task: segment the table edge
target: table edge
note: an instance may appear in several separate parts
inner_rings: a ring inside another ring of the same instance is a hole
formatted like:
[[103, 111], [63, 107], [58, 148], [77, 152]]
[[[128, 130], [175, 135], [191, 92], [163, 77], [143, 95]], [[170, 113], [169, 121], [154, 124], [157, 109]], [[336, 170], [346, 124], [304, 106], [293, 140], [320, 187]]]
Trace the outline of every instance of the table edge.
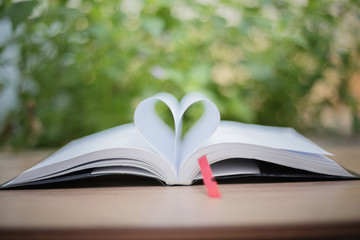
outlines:
[[229, 227], [221, 227], [185, 228], [181, 227], [177, 228], [79, 228], [69, 229], [55, 228], [51, 229], [31, 228], [20, 228], [4, 229], [0, 227], [0, 239], [48, 239], [88, 239], [90, 240], [101, 239], [105, 240], [110, 239], [175, 239], [290, 239], [342, 238], [360, 238], [360, 221], [356, 222], [323, 224], [282, 225], [270, 226], [251, 226]]

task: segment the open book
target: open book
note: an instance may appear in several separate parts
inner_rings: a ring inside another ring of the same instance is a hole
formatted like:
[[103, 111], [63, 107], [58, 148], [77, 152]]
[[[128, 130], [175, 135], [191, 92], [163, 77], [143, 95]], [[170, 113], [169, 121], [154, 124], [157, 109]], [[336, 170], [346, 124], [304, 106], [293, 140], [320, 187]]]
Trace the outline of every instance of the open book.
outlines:
[[[127, 174], [155, 178], [168, 185], [190, 185], [195, 181], [202, 178], [197, 159], [206, 155], [215, 177], [258, 176], [284, 176], [350, 178], [355, 177], [325, 155], [332, 155], [290, 128], [271, 127], [228, 121], [220, 121], [220, 114], [214, 103], [199, 93], [192, 93], [185, 96], [179, 103], [174, 96], [167, 93], [161, 93], [144, 100], [137, 106], [134, 116], [134, 123], [125, 124], [72, 141], [44, 160], [22, 173], [12, 180], [2, 185], [2, 188], [41, 184], [81, 178], [114, 174]], [[187, 133], [183, 137], [182, 132], [183, 116], [189, 107], [198, 102], [203, 104], [203, 114]], [[159, 101], [163, 102], [171, 111], [174, 121], [174, 128], [169, 127], [157, 114], [155, 107]], [[281, 171], [276, 171], [277, 165]]]

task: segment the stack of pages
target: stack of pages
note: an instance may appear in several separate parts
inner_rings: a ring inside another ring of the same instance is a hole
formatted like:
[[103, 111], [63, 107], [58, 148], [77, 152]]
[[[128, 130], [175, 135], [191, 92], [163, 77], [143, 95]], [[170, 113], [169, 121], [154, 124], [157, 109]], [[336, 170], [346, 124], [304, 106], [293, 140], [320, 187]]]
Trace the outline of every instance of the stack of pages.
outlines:
[[[44, 160], [22, 173], [12, 180], [2, 185], [1, 188], [8, 188], [52, 183], [105, 175], [124, 174], [155, 178], [167, 185], [189, 185], [202, 178], [197, 159], [206, 155], [215, 177], [220, 178], [252, 176], [270, 177], [285, 177], [330, 179], [347, 179], [356, 177], [326, 156], [332, 155], [304, 137], [291, 128], [273, 127], [256, 125], [230, 121], [221, 121], [219, 112], [214, 103], [199, 93], [192, 93], [185, 96], [179, 103], [174, 96], [167, 93], [161, 93], [144, 100], [137, 106], [134, 116], [134, 123], [125, 124], [72, 141]], [[182, 131], [183, 115], [192, 104], [203, 104], [203, 114], [195, 124], [183, 136]], [[174, 128], [169, 127], [156, 112], [155, 107], [158, 102], [162, 102], [167, 105], [171, 112], [174, 120]]]

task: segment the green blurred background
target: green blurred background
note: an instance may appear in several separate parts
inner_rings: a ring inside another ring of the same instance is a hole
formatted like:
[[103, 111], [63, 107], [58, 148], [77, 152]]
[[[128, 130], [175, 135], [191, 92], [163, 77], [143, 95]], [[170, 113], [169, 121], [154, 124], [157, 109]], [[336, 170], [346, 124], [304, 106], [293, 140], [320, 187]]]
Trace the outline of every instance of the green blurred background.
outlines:
[[217, 104], [223, 119], [270, 125], [291, 126], [302, 132], [323, 133], [351, 136], [360, 134], [360, 1], [354, 0], [330, 1], [324, 0], [268, 1], [262, 0], [227, 1], [213, 0], [179, 1], [102, 0], [93, 1], [81, 0], [59, 1], [0, 1], [0, 147], [52, 147], [62, 145], [73, 139], [120, 124], [132, 121], [135, 107], [143, 99], [161, 91], [169, 92], [180, 98], [190, 91], [202, 91]]

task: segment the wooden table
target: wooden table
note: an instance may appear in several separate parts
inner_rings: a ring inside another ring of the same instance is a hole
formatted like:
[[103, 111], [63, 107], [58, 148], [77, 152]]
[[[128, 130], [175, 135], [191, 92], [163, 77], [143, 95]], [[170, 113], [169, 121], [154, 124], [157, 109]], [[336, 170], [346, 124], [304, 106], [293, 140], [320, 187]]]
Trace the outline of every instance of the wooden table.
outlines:
[[[0, 239], [123, 239], [187, 239], [191, 238], [202, 239], [268, 239], [332, 237], [360, 237], [360, 181], [325, 181], [323, 182], [301, 182], [221, 184], [220, 189], [223, 198], [217, 199], [208, 198], [203, 185], [172, 187], [165, 187], [154, 184], [149, 186], [139, 185], [132, 186], [124, 185], [96, 187], [19, 190], [0, 190]], [[50, 154], [50, 150], [37, 150], [14, 153], [0, 152], [0, 182], [5, 182]], [[323, 142], [323, 146], [335, 155], [334, 159], [345, 167], [360, 173], [360, 141], [341, 143]]]

